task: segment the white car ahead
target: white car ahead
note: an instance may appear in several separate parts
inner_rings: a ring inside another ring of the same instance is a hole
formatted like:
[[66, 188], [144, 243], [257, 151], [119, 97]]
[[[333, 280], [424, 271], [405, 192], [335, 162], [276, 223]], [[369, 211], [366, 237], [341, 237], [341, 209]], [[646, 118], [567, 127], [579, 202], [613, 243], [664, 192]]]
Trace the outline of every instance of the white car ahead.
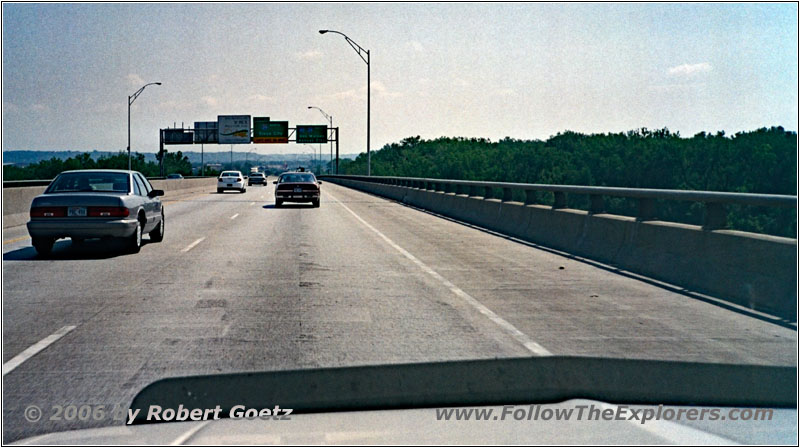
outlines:
[[217, 192], [222, 193], [226, 190], [237, 190], [243, 194], [246, 190], [246, 181], [244, 175], [239, 171], [223, 171], [218, 178]]

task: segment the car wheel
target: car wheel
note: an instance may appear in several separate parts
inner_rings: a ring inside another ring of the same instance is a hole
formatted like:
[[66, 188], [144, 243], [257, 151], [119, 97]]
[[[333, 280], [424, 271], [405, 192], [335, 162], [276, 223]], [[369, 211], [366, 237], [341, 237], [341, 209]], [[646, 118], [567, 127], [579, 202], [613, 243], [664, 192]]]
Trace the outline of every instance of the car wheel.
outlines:
[[50, 253], [54, 244], [55, 240], [51, 238], [32, 238], [32, 244], [36, 251], [40, 255], [46, 255]]
[[164, 236], [165, 224], [165, 220], [163, 210], [162, 211], [160, 222], [158, 226], [154, 230], [149, 233], [150, 240], [154, 242], [159, 242], [163, 241]]
[[142, 225], [140, 221], [137, 221], [137, 225], [135, 230], [133, 234], [127, 238], [128, 253], [138, 253], [141, 247], [142, 243]]
[[283, 201], [281, 200], [276, 200], [275, 205], [276, 208], [280, 208], [283, 204]]
[[223, 193], [223, 189], [219, 188], [217, 190], [218, 195], [219, 194]]
[[85, 239], [83, 238], [78, 238], [73, 237], [71, 240], [72, 245], [78, 246], [83, 244], [85, 241]]
[[320, 206], [320, 201], [318, 200], [314, 200], [316, 201], [312, 201], [312, 206], [316, 208], [319, 208]]
[[242, 188], [240, 192], [240, 193], [244, 193], [246, 192], [246, 188]]

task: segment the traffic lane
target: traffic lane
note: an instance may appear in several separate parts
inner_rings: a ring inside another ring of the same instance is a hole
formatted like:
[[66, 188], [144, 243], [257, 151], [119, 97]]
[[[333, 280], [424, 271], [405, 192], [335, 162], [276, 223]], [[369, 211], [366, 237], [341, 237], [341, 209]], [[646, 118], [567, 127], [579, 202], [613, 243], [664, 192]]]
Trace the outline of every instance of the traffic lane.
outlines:
[[[181, 282], [194, 274], [191, 270], [181, 273], [170, 267], [178, 260], [191, 260], [191, 250], [201, 247], [202, 242], [185, 251], [198, 238], [209, 238], [228, 227], [233, 215], [259, 209], [270, 196], [265, 188], [246, 193], [231, 195], [214, 193], [195, 199], [194, 203], [166, 205], [168, 227], [164, 242], [145, 246], [139, 254], [119, 256], [104, 264], [96, 257], [77, 259], [32, 260], [15, 262], [4, 261], [4, 276], [15, 281], [4, 285], [4, 365], [11, 358], [66, 325], [77, 326], [73, 330], [24, 362], [3, 377], [4, 391], [4, 441], [15, 440], [28, 435], [86, 426], [87, 422], [26, 422], [23, 410], [32, 403], [48, 410], [54, 405], [85, 404], [126, 405], [142, 386], [133, 375], [159, 345], [149, 340], [141, 344], [142, 332], [163, 334], [164, 329], [181, 325], [187, 318], [181, 308], [152, 329], [145, 323], [154, 316], [150, 312], [152, 300], [159, 297], [164, 285]], [[188, 319], [202, 323], [203, 310]], [[102, 426], [114, 423], [109, 418], [90, 424]]]
[[166, 226], [165, 239], [160, 243], [150, 243], [147, 237], [139, 254], [125, 254], [118, 242], [88, 241], [82, 246], [74, 248], [69, 240], [57, 241], [51, 256], [39, 257], [28, 241], [26, 246], [5, 252], [3, 264], [4, 320], [3, 330], [4, 340], [3, 363], [23, 350], [66, 325], [74, 325], [93, 315], [108, 303], [123, 299], [130, 289], [135, 289], [158, 277], [160, 267], [182, 256], [182, 250], [193, 242], [214, 232], [240, 209], [268, 201], [268, 191], [249, 191], [242, 195], [204, 193], [176, 202], [165, 203]]
[[743, 313], [677, 293], [642, 280], [622, 275], [593, 263], [588, 263], [424, 212], [376, 196], [326, 183], [326, 188], [367, 221], [440, 274], [470, 294], [554, 354], [626, 357], [673, 360], [792, 365], [796, 364], [796, 331], [776, 325]]
[[110, 406], [119, 403], [127, 405], [139, 390], [157, 379], [173, 376], [314, 367], [526, 355], [527, 351], [475, 311], [448, 297], [446, 288], [418, 271], [415, 265], [387, 250], [369, 231], [347, 219], [346, 211], [323, 198], [322, 208], [299, 206], [277, 209], [271, 204], [245, 208], [238, 216], [183, 256], [160, 268], [149, 295], [129, 294], [112, 302], [45, 351], [39, 353], [4, 378], [4, 441], [60, 430], [109, 425], [117, 422], [40, 422], [34, 425], [24, 421], [23, 411], [30, 403], [45, 408], [54, 405], [92, 403]]

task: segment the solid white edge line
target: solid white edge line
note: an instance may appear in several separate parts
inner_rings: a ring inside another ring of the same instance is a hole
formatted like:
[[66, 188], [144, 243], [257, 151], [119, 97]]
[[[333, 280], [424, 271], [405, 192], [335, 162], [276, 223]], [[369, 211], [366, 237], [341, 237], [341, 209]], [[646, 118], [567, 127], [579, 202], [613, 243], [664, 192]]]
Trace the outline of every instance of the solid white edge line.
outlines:
[[203, 237], [198, 239], [189, 245], [185, 248], [180, 251], [182, 252], [187, 252], [193, 248], [205, 239], [207, 237]]
[[374, 232], [388, 244], [407, 258], [413, 262], [424, 271], [439, 281], [453, 293], [464, 300], [504, 330], [531, 352], [536, 355], [541, 356], [551, 356], [552, 353], [520, 331], [510, 323], [499, 316], [481, 303], [435, 271], [413, 255], [398, 245], [374, 227], [368, 223], [333, 195], [326, 191], [329, 196], [368, 228]]
[[239, 213], [237, 213], [232, 216], [229, 218], [232, 220], [239, 216]]
[[31, 346], [7, 362], [2, 365], [2, 377], [14, 370], [20, 365], [52, 344], [76, 328], [77, 327], [73, 325], [63, 327], [56, 332]]

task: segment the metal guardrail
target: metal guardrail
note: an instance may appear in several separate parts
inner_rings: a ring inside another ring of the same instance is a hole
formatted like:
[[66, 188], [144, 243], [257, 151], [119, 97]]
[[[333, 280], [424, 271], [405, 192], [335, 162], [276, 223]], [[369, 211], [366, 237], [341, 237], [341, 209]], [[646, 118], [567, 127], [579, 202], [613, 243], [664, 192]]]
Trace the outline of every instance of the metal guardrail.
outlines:
[[[604, 196], [608, 196], [634, 199], [638, 201], [637, 221], [655, 220], [656, 214], [655, 200], [687, 201], [703, 203], [706, 209], [704, 227], [710, 230], [724, 228], [726, 224], [726, 213], [725, 206], [730, 204], [787, 208], [797, 208], [798, 196], [784, 195], [682, 190], [606, 187], [473, 181], [441, 179], [375, 176], [325, 175], [319, 178], [346, 179], [385, 184], [430, 191], [435, 191], [486, 199], [498, 199], [503, 202], [511, 202], [514, 191], [525, 191], [525, 205], [536, 204], [535, 192], [550, 192], [554, 194], [553, 209], [566, 208], [566, 194], [588, 195], [590, 199], [589, 213], [596, 214], [605, 212]], [[495, 198], [494, 189], [502, 189], [502, 196]]]
[[[48, 186], [52, 182], [52, 178], [51, 180], [30, 180], [8, 181], [3, 181], [3, 188], [12, 188], [29, 187]], [[186, 176], [182, 179], [189, 179], [212, 178], [217, 176]], [[165, 180], [167, 177], [147, 177], [148, 180]]]

